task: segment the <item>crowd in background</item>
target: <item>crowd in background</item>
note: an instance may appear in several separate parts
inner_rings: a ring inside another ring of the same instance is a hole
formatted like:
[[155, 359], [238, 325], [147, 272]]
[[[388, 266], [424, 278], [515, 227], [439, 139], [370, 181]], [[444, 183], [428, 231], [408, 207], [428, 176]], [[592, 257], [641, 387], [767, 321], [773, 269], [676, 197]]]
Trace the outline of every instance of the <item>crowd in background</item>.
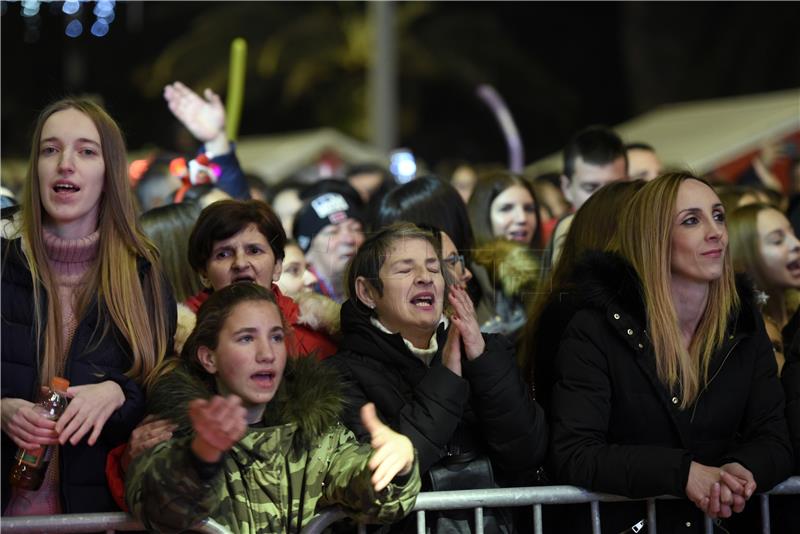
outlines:
[[[4, 195], [2, 255], [2, 348], [3, 516], [128, 510], [152, 530], [180, 531], [209, 517], [233, 531], [298, 531], [325, 505], [341, 505], [355, 521], [382, 523], [395, 532], [416, 527], [404, 519], [421, 491], [564, 484], [635, 498], [670, 495], [681, 498], [658, 503], [658, 532], [702, 532], [705, 513], [722, 532], [752, 532], [759, 519], [751, 497], [800, 472], [800, 217], [800, 174], [784, 190], [760, 155], [737, 184], [662, 166], [657, 149], [640, 140], [627, 144], [610, 128], [591, 125], [575, 134], [563, 149], [563, 172], [530, 178], [496, 165], [453, 164], [402, 184], [382, 165], [361, 161], [341, 175], [306, 184], [290, 179], [272, 187], [244, 173], [225, 131], [225, 109], [212, 91], [199, 95], [178, 81], [163, 91], [169, 109], [202, 145], [199, 153], [168, 162], [154, 159], [132, 178], [119, 128], [101, 108], [85, 100], [62, 100], [45, 109], [37, 121], [25, 190]], [[18, 450], [46, 445], [53, 451], [42, 488], [34, 492], [8, 486], [8, 475]], [[34, 407], [40, 391], [57, 375], [69, 379], [69, 407], [57, 422], [46, 419]], [[647, 518], [643, 503], [603, 503], [603, 531], [623, 532]], [[563, 505], [545, 511], [545, 532], [590, 532], [589, 515]], [[485, 511], [484, 528], [491, 532], [526, 532], [531, 520], [523, 511], [502, 508]], [[468, 532], [475, 528], [471, 514], [435, 512], [427, 520], [434, 532]], [[797, 524], [796, 496], [772, 500], [776, 532]]]

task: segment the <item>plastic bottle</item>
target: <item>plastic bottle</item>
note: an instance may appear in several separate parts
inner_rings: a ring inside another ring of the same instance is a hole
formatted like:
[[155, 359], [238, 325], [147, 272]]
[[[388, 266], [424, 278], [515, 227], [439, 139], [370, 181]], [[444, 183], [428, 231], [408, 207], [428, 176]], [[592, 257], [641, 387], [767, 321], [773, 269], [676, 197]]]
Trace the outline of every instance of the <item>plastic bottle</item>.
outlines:
[[[46, 445], [33, 450], [18, 449], [9, 477], [10, 484], [18, 488], [28, 490], [38, 490], [41, 486], [48, 468], [52, 454], [52, 447]], [[37, 409], [46, 418], [55, 421], [62, 415], [67, 405], [66, 391], [69, 386], [69, 381], [61, 377], [54, 377], [51, 381], [50, 390], [37, 405]]]

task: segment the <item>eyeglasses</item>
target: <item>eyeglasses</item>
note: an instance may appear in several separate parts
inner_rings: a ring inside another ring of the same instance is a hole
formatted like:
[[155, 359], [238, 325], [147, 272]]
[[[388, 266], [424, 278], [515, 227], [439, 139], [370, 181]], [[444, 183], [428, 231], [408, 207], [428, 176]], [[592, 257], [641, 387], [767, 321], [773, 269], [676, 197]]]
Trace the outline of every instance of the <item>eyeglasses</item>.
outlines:
[[463, 255], [456, 254], [452, 254], [444, 259], [443, 257], [443, 262], [455, 269], [456, 265], [460, 264], [460, 272], [463, 274], [465, 271], [465, 259]]

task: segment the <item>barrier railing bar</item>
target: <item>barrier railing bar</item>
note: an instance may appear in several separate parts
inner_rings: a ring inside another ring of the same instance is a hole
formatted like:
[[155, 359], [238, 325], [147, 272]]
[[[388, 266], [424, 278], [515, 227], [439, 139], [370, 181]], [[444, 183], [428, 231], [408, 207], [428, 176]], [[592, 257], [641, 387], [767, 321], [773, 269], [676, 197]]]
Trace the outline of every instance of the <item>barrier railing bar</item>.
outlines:
[[65, 514], [50, 516], [30, 516], [4, 517], [0, 522], [3, 531], [25, 534], [45, 532], [56, 534], [63, 533], [80, 533], [104, 531], [135, 530], [144, 530], [143, 525], [129, 515], [122, 512], [114, 513], [86, 514]]
[[[539, 516], [541, 528], [541, 505], [642, 500], [591, 492], [572, 486], [544, 486], [520, 488], [497, 488], [496, 489], [420, 493], [413, 511], [417, 512], [417, 524], [425, 530], [424, 510], [448, 510], [483, 507], [512, 507], [534, 505], [534, 514]], [[65, 514], [54, 516], [25, 516], [0, 518], [1, 529], [10, 533], [23, 534], [45, 531], [52, 534], [109, 531], [120, 531], [143, 530], [142, 524], [123, 512], [88, 514]], [[768, 492], [759, 494], [763, 532], [769, 533], [769, 501], [766, 495], [800, 495], [800, 476], [794, 476], [784, 481]], [[344, 517], [344, 511], [334, 509], [322, 510], [303, 530], [310, 534], [320, 533], [328, 525]], [[221, 531], [210, 523], [193, 529], [208, 533]], [[713, 534], [713, 525], [711, 519], [706, 517], [705, 529], [708, 534]], [[656, 499], [676, 499], [670, 495]]]
[[543, 534], [542, 517], [542, 504], [534, 504], [533, 507], [534, 534]]
[[[329, 525], [346, 517], [346, 515], [342, 509], [338, 508], [327, 508], [319, 512], [317, 516], [312, 519], [303, 529], [303, 534], [321, 534]], [[364, 525], [359, 525], [359, 529], [366, 528]]]
[[714, 534], [713, 531], [713, 522], [712, 520], [708, 515], [704, 516], [704, 533], [707, 534]]
[[592, 534], [601, 534], [601, 528], [599, 506], [599, 501], [594, 500], [590, 502], [591, 523], [592, 529]]
[[648, 534], [657, 534], [656, 527], [656, 503], [655, 499], [647, 499], [647, 518]]
[[[483, 513], [483, 507], [476, 507], [474, 515], [475, 517], [475, 530], [476, 534], [484, 534]], [[417, 534], [425, 534], [424, 532]]]
[[421, 532], [424, 533], [426, 529], [426, 524], [425, 511], [421, 510], [417, 512], [417, 532]]
[[769, 499], [769, 495], [760, 495], [759, 498], [760, 500], [761, 514], [762, 534], [771, 534]]

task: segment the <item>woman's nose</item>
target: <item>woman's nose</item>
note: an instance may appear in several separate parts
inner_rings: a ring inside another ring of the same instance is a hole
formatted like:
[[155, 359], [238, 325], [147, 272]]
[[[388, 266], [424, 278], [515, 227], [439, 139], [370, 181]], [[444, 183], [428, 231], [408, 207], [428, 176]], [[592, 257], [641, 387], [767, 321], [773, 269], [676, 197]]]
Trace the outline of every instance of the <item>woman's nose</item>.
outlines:
[[257, 341], [256, 352], [256, 361], [261, 362], [269, 362], [274, 361], [275, 357], [273, 346], [269, 342], [268, 340]]
[[238, 250], [234, 253], [233, 262], [234, 267], [241, 268], [247, 266], [247, 260], [246, 255], [243, 250]]
[[72, 151], [66, 149], [60, 152], [58, 166], [58, 171], [63, 174], [71, 174], [74, 170], [73, 156]]
[[310, 287], [318, 282], [318, 278], [309, 269], [305, 269], [302, 279], [304, 287]]

